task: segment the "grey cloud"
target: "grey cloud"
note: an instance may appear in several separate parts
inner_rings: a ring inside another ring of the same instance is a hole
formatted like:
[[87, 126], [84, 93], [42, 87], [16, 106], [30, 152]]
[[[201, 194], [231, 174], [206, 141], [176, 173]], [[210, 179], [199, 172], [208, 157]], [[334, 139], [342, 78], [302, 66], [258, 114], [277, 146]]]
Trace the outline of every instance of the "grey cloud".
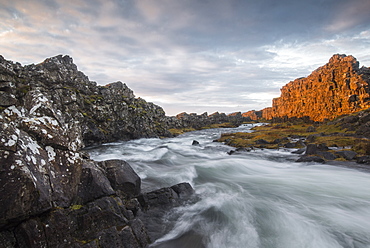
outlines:
[[[333, 53], [344, 53], [356, 55], [362, 63], [370, 62], [370, 49], [368, 45], [370, 38], [370, 28], [369, 5], [367, 0], [312, 0], [308, 1], [284, 0], [262, 0], [258, 1], [246, 0], [191, 0], [183, 1], [161, 0], [156, 1], [148, 0], [91, 0], [61, 1], [32, 0], [27, 3], [34, 9], [27, 13], [21, 11], [22, 1], [17, 0], [9, 2], [0, 9], [0, 44], [10, 59], [22, 62], [41, 62], [44, 58], [60, 54], [70, 54], [80, 69], [93, 80], [103, 84], [119, 80], [124, 82], [135, 91], [136, 96], [141, 96], [161, 105], [172, 114], [184, 111], [191, 112], [218, 111], [229, 112], [263, 108], [271, 104], [269, 97], [277, 96], [281, 86], [298, 77], [306, 76], [313, 70], [327, 62]], [[5, 33], [10, 26], [14, 29], [14, 33]], [[13, 19], [13, 13], [17, 13], [18, 20]]]

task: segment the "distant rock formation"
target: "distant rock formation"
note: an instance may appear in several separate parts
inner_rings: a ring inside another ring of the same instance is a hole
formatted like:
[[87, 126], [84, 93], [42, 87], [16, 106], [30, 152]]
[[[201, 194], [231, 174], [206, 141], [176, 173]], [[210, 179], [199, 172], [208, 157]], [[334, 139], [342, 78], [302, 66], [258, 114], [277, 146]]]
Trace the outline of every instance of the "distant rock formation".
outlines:
[[271, 108], [262, 109], [262, 117], [268, 120], [275, 118], [280, 118], [284, 119], [294, 117], [298, 118], [307, 117], [314, 121], [322, 121], [326, 119], [331, 119], [344, 114], [348, 114], [369, 108], [370, 106], [370, 68], [363, 67], [359, 69], [359, 62], [352, 56], [341, 55], [337, 54], [332, 57], [327, 64], [319, 68], [313, 72], [307, 77], [303, 78], [299, 78], [282, 87], [280, 97], [273, 99]]
[[[58, 56], [45, 60], [42, 64], [25, 66], [6, 60], [0, 55], [0, 243], [0, 247], [147, 247], [151, 241], [144, 221], [142, 213], [150, 202], [145, 202], [145, 207], [140, 205], [137, 199], [141, 194], [141, 180], [127, 162], [118, 160], [110, 160], [99, 163], [89, 159], [89, 155], [81, 150], [84, 146], [117, 140], [170, 135], [167, 129], [167, 118], [162, 108], [139, 98], [135, 98], [132, 91], [120, 81], [106, 86], [98, 86], [77, 69], [71, 58], [67, 56]], [[178, 202], [191, 194], [191, 185], [183, 184], [172, 187], [171, 196], [160, 190], [154, 194], [166, 202]], [[160, 219], [159, 214], [154, 212], [156, 218]], [[172, 197], [166, 201], [166, 197]]]
[[253, 110], [246, 112], [241, 115], [244, 117], [250, 118], [250, 119], [255, 121], [261, 119], [262, 117], [262, 111], [258, 111]]
[[223, 113], [216, 112], [210, 115], [206, 112], [199, 115], [195, 113], [189, 113], [184, 112], [179, 114], [174, 117], [168, 117], [168, 126], [171, 128], [189, 128], [200, 129], [203, 127], [209, 126], [215, 124], [230, 123], [231, 125], [238, 126], [244, 122], [251, 121], [250, 117], [245, 117], [239, 112], [237, 112], [227, 115]]

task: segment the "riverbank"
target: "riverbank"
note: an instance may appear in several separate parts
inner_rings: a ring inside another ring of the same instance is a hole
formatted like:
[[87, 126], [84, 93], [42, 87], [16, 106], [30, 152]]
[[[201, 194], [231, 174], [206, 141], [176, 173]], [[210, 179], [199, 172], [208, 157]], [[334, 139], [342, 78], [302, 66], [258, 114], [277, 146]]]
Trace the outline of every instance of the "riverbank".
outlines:
[[[367, 207], [370, 201], [369, 188], [370, 174], [357, 169], [352, 169], [340, 164], [352, 162], [333, 161], [337, 166], [315, 163], [294, 163], [299, 155], [288, 152], [295, 149], [256, 149], [250, 152], [237, 152], [231, 156], [226, 153], [232, 148], [215, 141], [223, 132], [250, 132], [251, 125], [243, 125], [237, 128], [206, 129], [186, 133], [173, 138], [159, 139], [142, 139], [108, 144], [89, 150], [92, 159], [99, 161], [109, 159], [125, 159], [142, 179], [142, 188], [144, 192], [161, 187], [165, 187], [182, 182], [188, 182], [194, 189], [198, 200], [167, 211], [163, 219], [166, 224], [166, 234], [155, 241], [152, 247], [160, 248], [171, 247], [226, 247], [230, 248], [251, 247], [274, 248], [278, 247], [291, 248], [299, 247], [326, 248], [331, 247], [336, 248], [354, 246], [364, 248], [370, 245], [370, 239], [368, 235], [370, 213]], [[193, 145], [195, 139], [199, 144]]]
[[[253, 149], [269, 149], [292, 148], [297, 148], [294, 152], [302, 155], [298, 162], [317, 162], [326, 163], [330, 161], [353, 162], [370, 165], [370, 139], [365, 135], [360, 135], [357, 130], [344, 121], [349, 116], [345, 116], [331, 122], [323, 123], [305, 123], [301, 121], [297, 121], [280, 123], [272, 123], [259, 126], [252, 128], [253, 132], [249, 133], [240, 132], [234, 133], [223, 133], [217, 141], [233, 147], [238, 148], [234, 151], [249, 151]], [[234, 150], [229, 153], [232, 154]]]

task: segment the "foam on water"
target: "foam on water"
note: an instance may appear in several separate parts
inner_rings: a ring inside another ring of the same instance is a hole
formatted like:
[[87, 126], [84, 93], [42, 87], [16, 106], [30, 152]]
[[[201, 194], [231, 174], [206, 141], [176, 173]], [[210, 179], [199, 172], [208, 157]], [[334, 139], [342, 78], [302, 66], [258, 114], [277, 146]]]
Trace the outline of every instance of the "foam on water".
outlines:
[[[214, 129], [193, 132], [169, 139], [146, 139], [110, 144], [89, 150], [92, 158], [96, 160], [121, 159], [128, 161], [143, 180], [143, 190], [155, 189], [186, 181], [191, 183], [200, 201], [174, 209], [165, 216], [166, 220], [174, 223], [174, 228], [167, 234], [155, 242], [152, 246], [161, 248], [174, 247], [202, 247], [229, 248], [233, 247], [290, 248], [302, 247], [315, 248], [347, 247], [360, 248], [370, 248], [370, 173], [337, 166], [308, 163], [298, 163], [292, 162], [298, 157], [285, 150], [260, 150], [230, 155], [226, 152], [234, 149], [213, 141], [223, 132], [230, 132], [230, 129]], [[244, 126], [231, 131], [249, 131], [249, 126]], [[202, 146], [192, 146], [193, 139], [199, 141]]]

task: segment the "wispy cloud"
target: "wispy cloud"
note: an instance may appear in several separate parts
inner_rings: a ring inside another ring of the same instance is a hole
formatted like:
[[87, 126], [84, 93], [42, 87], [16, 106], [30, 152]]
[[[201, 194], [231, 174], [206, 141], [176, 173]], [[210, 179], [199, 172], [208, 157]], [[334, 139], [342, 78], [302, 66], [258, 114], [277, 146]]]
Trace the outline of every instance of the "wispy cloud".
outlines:
[[362, 64], [370, 66], [370, 29], [369, 2], [365, 0], [326, 0], [299, 1], [287, 0], [276, 1], [222, 0], [205, 1], [137, 0], [15, 0], [11, 1], [0, 1], [0, 42], [1, 54], [9, 59], [27, 64], [40, 62], [48, 57], [60, 54], [70, 54], [81, 70], [93, 80], [103, 84], [119, 80], [126, 82], [135, 92], [135, 94], [163, 106], [168, 114], [175, 114], [181, 112], [247, 111], [251, 109], [259, 109], [271, 105], [271, 98], [279, 95], [281, 86], [298, 77], [306, 76], [313, 70], [327, 62], [332, 54], [339, 53], [351, 54], [358, 58]]

